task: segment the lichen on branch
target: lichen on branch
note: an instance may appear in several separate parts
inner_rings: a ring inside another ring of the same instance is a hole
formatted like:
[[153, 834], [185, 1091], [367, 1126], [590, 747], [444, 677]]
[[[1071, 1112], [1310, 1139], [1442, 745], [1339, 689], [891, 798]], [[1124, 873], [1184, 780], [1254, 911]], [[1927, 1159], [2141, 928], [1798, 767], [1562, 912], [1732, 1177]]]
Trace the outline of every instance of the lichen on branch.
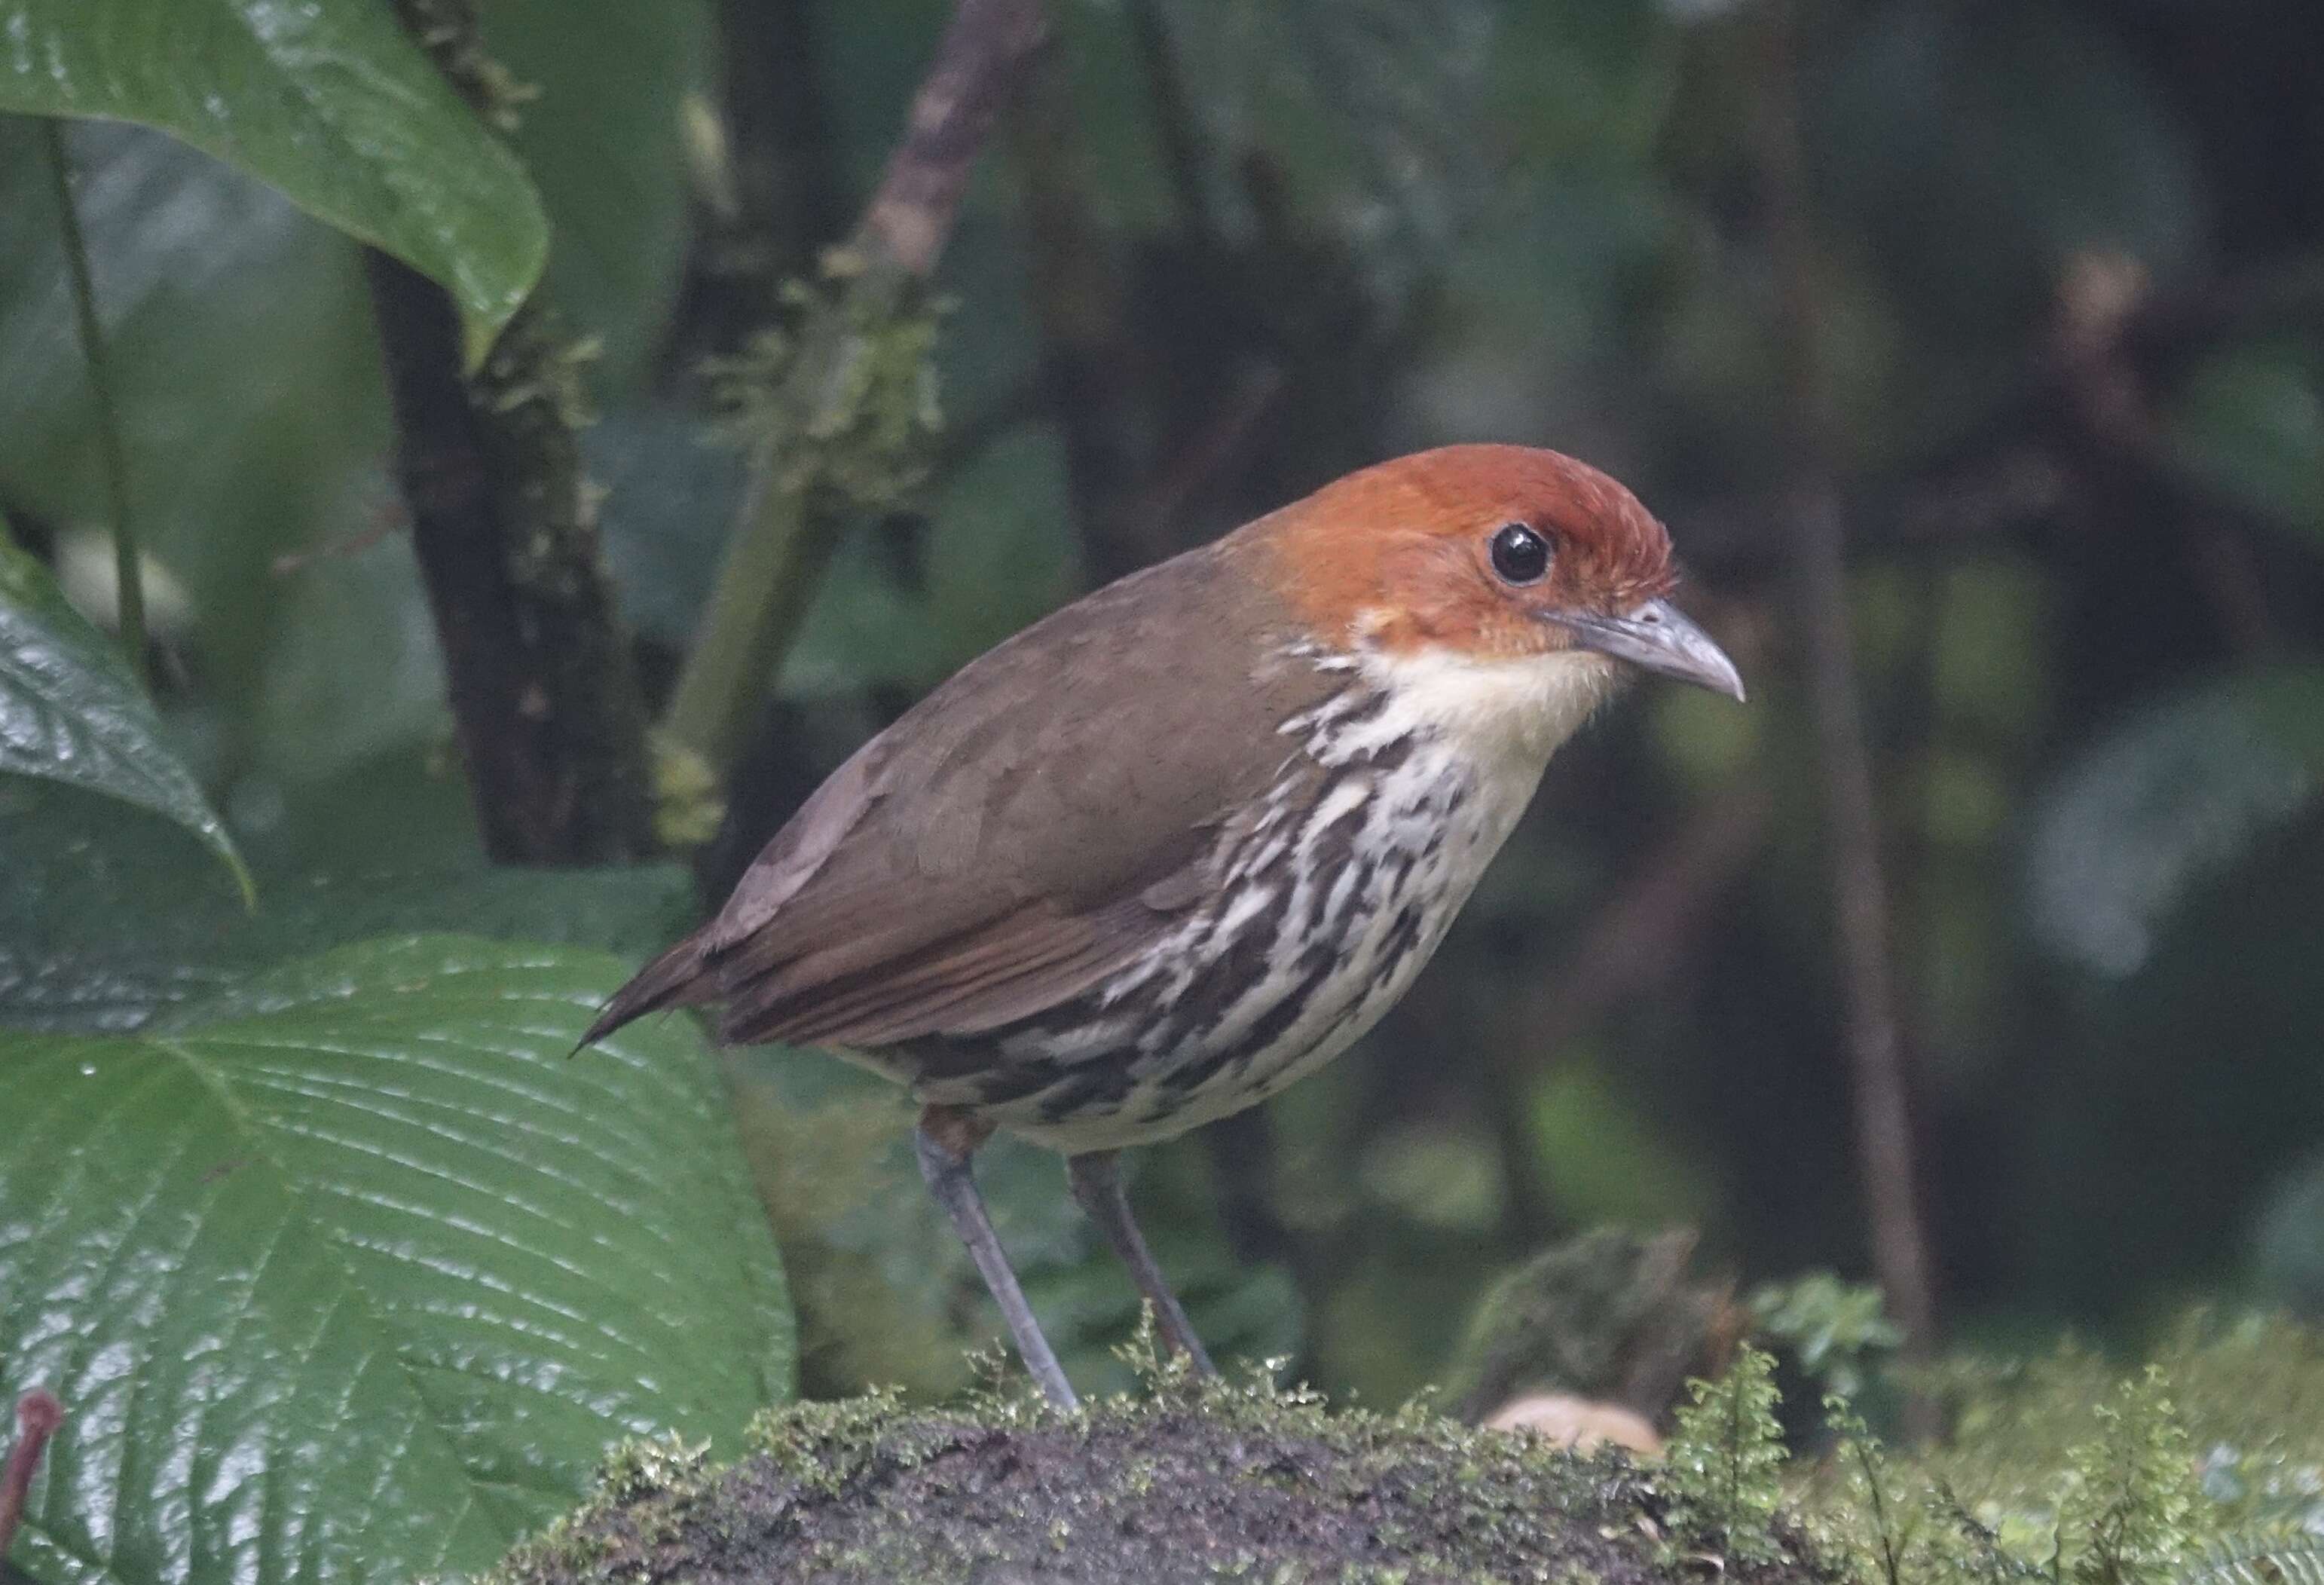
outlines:
[[[487, 852], [499, 862], [577, 863], [634, 858], [652, 847], [644, 703], [599, 548], [597, 491], [585, 474], [577, 434], [586, 420], [578, 369], [590, 349], [560, 333], [537, 295], [509, 321], [478, 370], [467, 371], [457, 310], [443, 290], [388, 253], [368, 249], [365, 267], [392, 397], [397, 476], [410, 515], [412, 540], [445, 658], [452, 710]], [[504, 127], [523, 94], [482, 49], [469, 0], [398, 0], [398, 15], [482, 118]]]
[[706, 611], [664, 718], [668, 738], [721, 772], [731, 766], [853, 512], [907, 499], [926, 478], [935, 423], [932, 364], [934, 322], [927, 283], [951, 231], [971, 169], [1001, 109], [1047, 32], [1039, 0], [960, 0], [878, 187], [848, 243], [827, 254], [821, 282], [793, 284], [784, 294], [798, 318], [761, 346], [752, 476]]

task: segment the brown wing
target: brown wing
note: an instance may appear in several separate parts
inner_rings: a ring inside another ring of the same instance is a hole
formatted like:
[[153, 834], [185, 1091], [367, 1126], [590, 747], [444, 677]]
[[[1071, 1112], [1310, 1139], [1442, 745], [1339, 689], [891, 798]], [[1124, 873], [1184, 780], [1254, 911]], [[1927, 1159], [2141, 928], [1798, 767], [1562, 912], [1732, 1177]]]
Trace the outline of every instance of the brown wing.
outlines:
[[765, 849], [719, 915], [648, 968], [611, 1002], [590, 1038], [657, 1007], [723, 1001], [725, 1038], [878, 1047], [930, 1035], [978, 1033], [1038, 1013], [1086, 989], [1148, 948], [1204, 889], [1192, 871], [1205, 862], [1221, 821], [1262, 795], [1292, 748], [1277, 726], [1330, 690], [1331, 679], [1297, 662], [1253, 667], [1254, 639], [1283, 622], [1256, 580], [1228, 574], [1233, 541], [1194, 551], [1097, 592], [975, 660], [843, 765]]

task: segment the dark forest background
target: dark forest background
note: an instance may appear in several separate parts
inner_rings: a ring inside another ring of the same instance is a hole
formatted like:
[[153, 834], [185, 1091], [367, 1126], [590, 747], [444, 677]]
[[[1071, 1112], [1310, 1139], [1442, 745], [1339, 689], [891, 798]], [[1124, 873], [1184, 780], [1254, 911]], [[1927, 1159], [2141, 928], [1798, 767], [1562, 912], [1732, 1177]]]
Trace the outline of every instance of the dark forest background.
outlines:
[[[1076, 593], [1386, 456], [1457, 439], [1549, 444], [1616, 473], [1668, 522], [1689, 568], [1683, 601], [1738, 659], [1752, 704], [1642, 687], [1557, 759], [1542, 796], [1417, 991], [1349, 1057], [1263, 1111], [1148, 1154], [1135, 1193], [1213, 1342], [1379, 1401], [1437, 1379], [1483, 1285], [1545, 1243], [1598, 1223], [1701, 1229], [1701, 1262], [1749, 1285], [1822, 1267], [1886, 1287], [1893, 1315], [1954, 1343], [2136, 1332], [2192, 1295], [2324, 1310], [2324, 28], [2314, 0], [1049, 0], [1046, 48], [985, 41], [993, 121], [969, 147], [913, 151], [899, 134], [953, 15], [936, 0], [485, 0], [401, 7], [477, 118], [513, 147], [548, 222], [540, 287], [473, 377], [459, 355], [512, 308], [447, 264], [388, 259], [237, 166], [118, 119], [61, 123], [143, 565], [143, 643], [161, 734], [256, 877], [256, 912], [193, 836], [49, 778], [0, 779], [0, 1018], [23, 1030], [119, 1036], [296, 952], [391, 930], [598, 944], [632, 962], [692, 920], [825, 771], [954, 667]], [[993, 1322], [899, 1147], [902, 1103], [819, 1055], [743, 1052], [731, 1064], [748, 1160], [782, 1243], [812, 1393], [887, 1380], [951, 1391]], [[0, 118], [0, 509], [35, 576], [112, 626], [115, 508], [41, 121]], [[1047, 1324], [1097, 1373], [1133, 1305], [1042, 1157], [997, 1146], [986, 1176]], [[968, 184], [926, 258], [861, 217], [910, 159]]]

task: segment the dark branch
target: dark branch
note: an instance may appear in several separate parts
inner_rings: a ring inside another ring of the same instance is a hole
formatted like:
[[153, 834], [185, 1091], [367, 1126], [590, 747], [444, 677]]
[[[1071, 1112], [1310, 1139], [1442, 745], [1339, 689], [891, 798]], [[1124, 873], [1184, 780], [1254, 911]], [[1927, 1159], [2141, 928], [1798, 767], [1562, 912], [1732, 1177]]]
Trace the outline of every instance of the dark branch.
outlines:
[[[446, 660], [451, 705], [487, 852], [500, 862], [568, 863], [617, 860], [644, 852], [652, 839], [644, 714], [635, 674], [600, 558], [593, 490], [584, 475], [576, 435], [580, 403], [573, 352], [547, 332], [536, 299], [512, 320], [479, 374], [465, 374], [458, 315], [445, 291], [400, 262], [373, 250], [365, 262], [396, 419], [395, 470], [410, 514], [412, 539]], [[494, 115], [503, 86], [476, 47], [473, 14], [456, 0], [398, 0], [401, 16], [481, 115]]]
[[1183, 232], [1190, 241], [1216, 249], [1221, 235], [1209, 198], [1208, 176], [1214, 168], [1159, 0], [1132, 0], [1129, 12], [1134, 39], [1151, 101], [1150, 115], [1178, 204]]
[[372, 251], [366, 265], [396, 415], [396, 472], [410, 513], [412, 540], [445, 657], [452, 708], [487, 851], [499, 862], [568, 863], [620, 860], [647, 850], [650, 833], [642, 704], [599, 558], [594, 509], [571, 421], [547, 384], [562, 353], [539, 329], [531, 309], [520, 312], [478, 377], [462, 374], [459, 320], [443, 290], [400, 262]]
[[842, 173], [843, 152], [821, 68], [817, 0], [721, 0], [717, 7], [724, 81], [723, 118], [697, 145], [696, 240], [663, 360], [671, 373], [688, 372], [702, 355], [733, 356], [776, 316], [784, 281], [810, 275], [820, 252], [840, 238], [850, 217]]
[[1777, 293], [1779, 352], [1784, 373], [1789, 519], [1826, 815], [1858, 1150], [1868, 1207], [1875, 1267], [1910, 1349], [1926, 1350], [1933, 1322], [1931, 1262], [1920, 1215], [1910, 1094], [1891, 954], [1889, 913], [1868, 750], [1861, 719], [1843, 560], [1844, 527], [1820, 335], [1816, 256], [1804, 171], [1792, 7], [1778, 0], [1761, 23], [1759, 163]]
[[1038, 0], [961, 0], [935, 61], [915, 97], [907, 126], [859, 227], [857, 242], [876, 264], [891, 264], [923, 279], [932, 272], [950, 233], [973, 164], [1011, 90], [1046, 35], [1046, 20]]
[[1012, 124], [1012, 144], [1023, 194], [1032, 302], [1044, 341], [1044, 371], [1064, 449], [1067, 485], [1083, 544], [1084, 570], [1092, 584], [1109, 582], [1157, 558], [1127, 533], [1126, 513], [1141, 466], [1138, 399], [1130, 385], [1137, 364], [1126, 320], [1124, 259], [1088, 204], [1072, 106], [1056, 51], [1046, 51], [1035, 66]]

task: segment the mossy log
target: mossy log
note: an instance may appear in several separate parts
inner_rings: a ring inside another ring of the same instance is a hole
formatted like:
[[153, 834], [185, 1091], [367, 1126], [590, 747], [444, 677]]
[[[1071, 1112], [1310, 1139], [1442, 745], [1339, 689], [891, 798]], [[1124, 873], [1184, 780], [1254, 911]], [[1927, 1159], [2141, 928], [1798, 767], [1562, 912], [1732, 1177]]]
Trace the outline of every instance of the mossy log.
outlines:
[[598, 1498], [509, 1559], [491, 1585], [739, 1585], [748, 1582], [1086, 1581], [1544, 1581], [1564, 1585], [1694, 1585], [1724, 1577], [1757, 1585], [1826, 1585], [1835, 1578], [1794, 1534], [1760, 1538], [1748, 1565], [1724, 1558], [1717, 1538], [1673, 1536], [1664, 1525], [1666, 1507], [1649, 1473], [1614, 1451], [1577, 1456], [1527, 1434], [1478, 1430], [1416, 1408], [1391, 1415], [1328, 1409], [1309, 1395], [1179, 1382], [1065, 1416], [1040, 1405], [990, 1399], [960, 1410], [911, 1410], [892, 1395], [792, 1407], [761, 1418], [747, 1458], [714, 1470], [702, 1451], [667, 1442], [630, 1444], [610, 1464]]

